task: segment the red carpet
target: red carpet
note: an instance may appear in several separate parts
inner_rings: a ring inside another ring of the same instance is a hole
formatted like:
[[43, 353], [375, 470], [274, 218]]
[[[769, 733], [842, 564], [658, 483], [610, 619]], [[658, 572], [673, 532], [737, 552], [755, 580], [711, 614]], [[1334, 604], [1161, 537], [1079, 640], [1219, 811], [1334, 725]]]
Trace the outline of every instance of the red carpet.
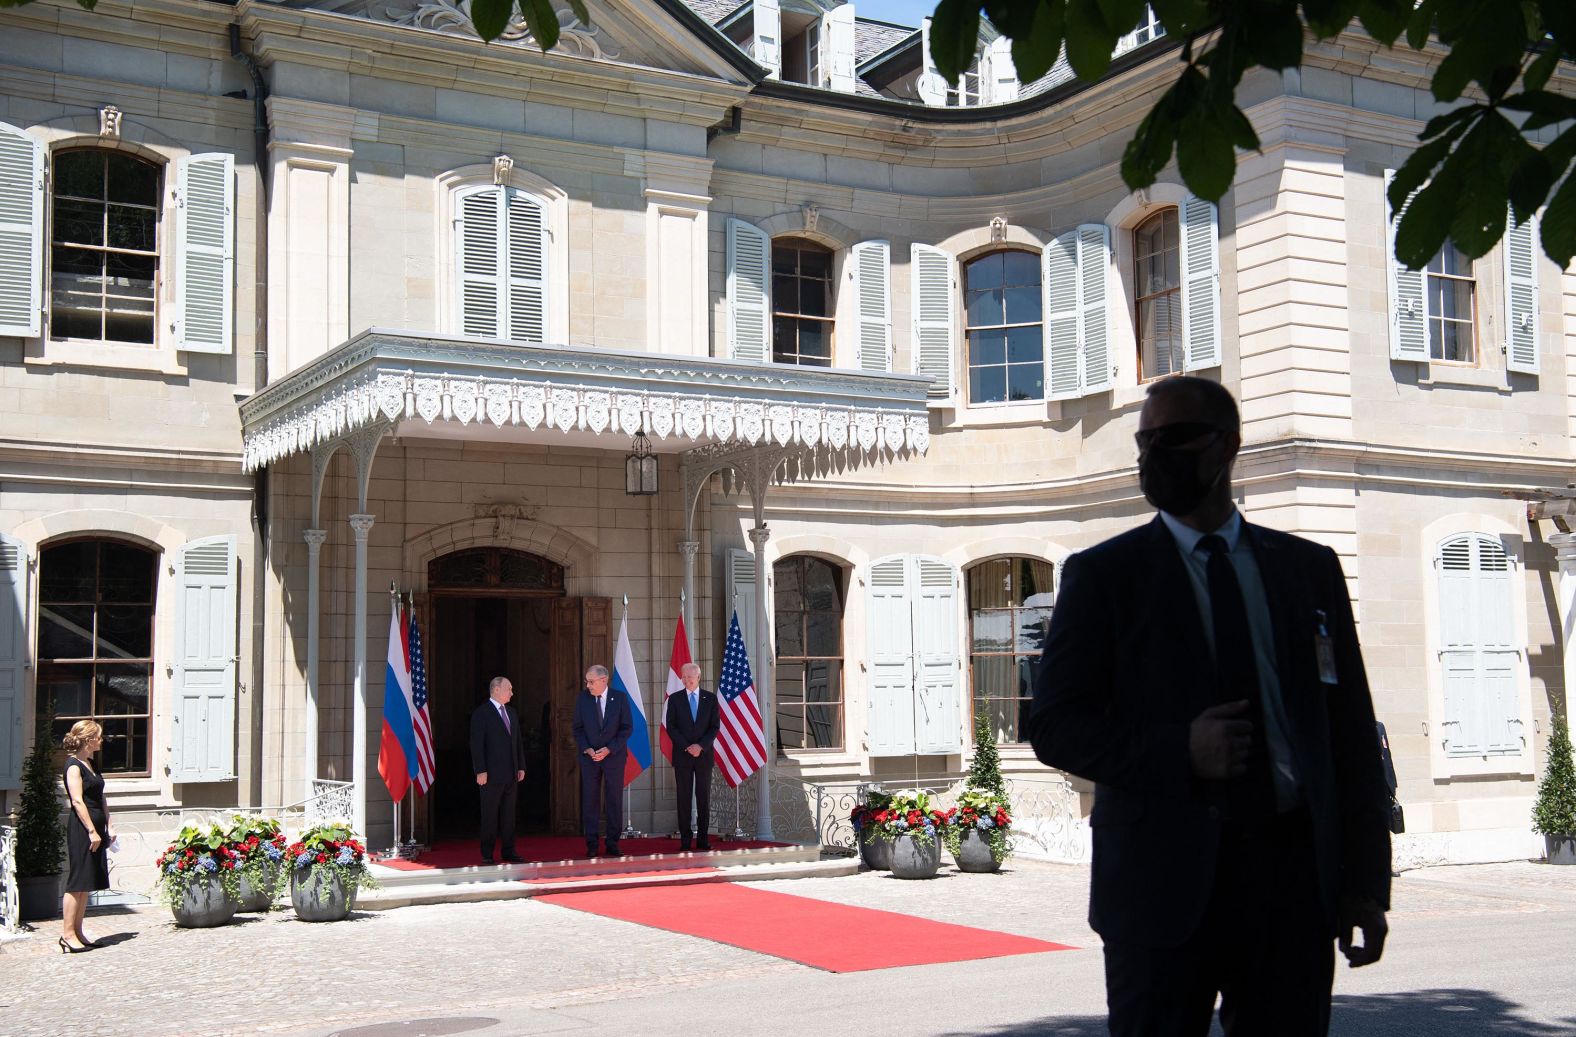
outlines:
[[1024, 937], [724, 883], [649, 887], [545, 895], [538, 900], [585, 912], [703, 938], [834, 972], [850, 972], [1072, 949], [1064, 945]]
[[[448, 840], [438, 842], [415, 861], [377, 859], [377, 864], [404, 871], [475, 867], [481, 867], [479, 848], [475, 840]], [[559, 862], [584, 858], [585, 841], [580, 836], [536, 836], [516, 840], [517, 853], [528, 863]], [[620, 847], [628, 857], [678, 853], [678, 840], [673, 838], [622, 839]], [[784, 846], [789, 844], [746, 840], [738, 841], [714, 839], [711, 844], [714, 851], [753, 849]]]
[[714, 874], [720, 870], [712, 867], [696, 867], [661, 870], [629, 872], [621, 872], [599, 875], [569, 876], [540, 879], [521, 879], [522, 883], [532, 885], [550, 885], [569, 881], [590, 880], [602, 881], [630, 879], [639, 879], [706, 874]]

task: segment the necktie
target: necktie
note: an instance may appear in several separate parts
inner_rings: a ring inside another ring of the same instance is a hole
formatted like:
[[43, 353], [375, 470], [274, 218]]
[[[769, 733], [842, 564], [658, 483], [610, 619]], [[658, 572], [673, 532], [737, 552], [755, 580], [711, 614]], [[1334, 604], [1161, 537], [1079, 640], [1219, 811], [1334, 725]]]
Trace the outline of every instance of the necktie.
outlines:
[[1245, 718], [1253, 725], [1246, 774], [1227, 783], [1228, 814], [1236, 821], [1270, 816], [1275, 812], [1274, 790], [1270, 772], [1261, 689], [1243, 594], [1223, 538], [1212, 534], [1199, 539], [1198, 548], [1208, 553], [1207, 578], [1214, 633], [1217, 683], [1217, 702], [1247, 700], [1249, 707]]
[[499, 706], [498, 710], [503, 721], [507, 732], [512, 734], [512, 728], [506, 707]]
[[692, 715], [692, 721], [698, 721], [698, 693], [695, 691], [690, 691], [688, 695], [689, 703]]
[[599, 713], [599, 720], [605, 720], [605, 713], [606, 695], [605, 693], [601, 696], [597, 696], [598, 709]]

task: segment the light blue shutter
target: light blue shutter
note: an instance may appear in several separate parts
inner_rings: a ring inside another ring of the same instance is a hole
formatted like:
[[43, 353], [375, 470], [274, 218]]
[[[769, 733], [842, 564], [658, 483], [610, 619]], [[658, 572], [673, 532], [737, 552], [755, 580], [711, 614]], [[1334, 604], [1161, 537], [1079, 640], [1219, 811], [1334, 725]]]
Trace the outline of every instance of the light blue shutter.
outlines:
[[1475, 755], [1482, 751], [1481, 710], [1477, 708], [1477, 667], [1475, 630], [1477, 614], [1473, 576], [1473, 553], [1471, 537], [1458, 537], [1441, 546], [1437, 561], [1439, 594], [1440, 644], [1444, 706], [1442, 739], [1447, 756]]
[[[1424, 271], [1409, 270], [1395, 259], [1395, 240], [1396, 226], [1406, 210], [1405, 204], [1386, 223], [1386, 250], [1385, 260], [1388, 273], [1388, 289], [1390, 328], [1390, 354], [1392, 359], [1427, 362], [1430, 357]], [[1383, 210], [1389, 214], [1388, 192], [1395, 175], [1395, 170], [1386, 170], [1384, 178]], [[1408, 205], [1415, 193], [1406, 200]]]
[[727, 294], [729, 306], [730, 352], [733, 360], [765, 362], [771, 359], [770, 295], [769, 290], [771, 241], [763, 231], [741, 220], [729, 219], [727, 223]]
[[1483, 750], [1490, 755], [1518, 754], [1522, 749], [1516, 677], [1521, 657], [1521, 647], [1515, 634], [1513, 587], [1513, 562], [1498, 539], [1480, 536], [1473, 539], [1476, 550], [1476, 588], [1479, 697], [1482, 714]]
[[489, 185], [457, 192], [455, 201], [457, 212], [455, 240], [457, 277], [458, 331], [465, 336], [488, 338], [505, 337], [501, 318], [504, 311], [506, 294], [503, 282], [504, 265], [501, 261], [503, 188]]
[[1523, 748], [1523, 732], [1519, 708], [1518, 681], [1523, 649], [1516, 634], [1512, 559], [1498, 540], [1478, 533], [1453, 538], [1441, 546], [1437, 562], [1440, 582], [1441, 650], [1445, 697], [1444, 749], [1449, 756], [1517, 755]]
[[918, 667], [916, 686], [916, 752], [923, 754], [956, 754], [962, 752], [962, 728], [960, 717], [962, 690], [959, 642], [957, 572], [952, 566], [932, 558], [917, 558], [912, 561], [910, 582], [913, 587], [913, 640]]
[[1081, 393], [1085, 395], [1109, 388], [1112, 376], [1112, 363], [1109, 325], [1109, 273], [1111, 265], [1111, 242], [1109, 228], [1103, 224], [1081, 225], [1077, 230], [1078, 247], [1079, 331], [1081, 342]]
[[905, 556], [895, 556], [877, 561], [870, 567], [867, 627], [867, 648], [869, 659], [868, 709], [869, 753], [872, 757], [911, 756], [915, 748], [913, 625], [909, 577], [909, 559]]
[[169, 770], [172, 780], [185, 783], [223, 781], [234, 777], [236, 709], [238, 563], [234, 536], [217, 536], [190, 541], [181, 550], [177, 567], [176, 632], [173, 719]]
[[508, 288], [507, 323], [509, 337], [512, 341], [540, 344], [545, 342], [547, 283], [546, 255], [547, 251], [545, 207], [539, 200], [513, 189], [506, 189], [507, 204], [506, 241]]
[[1538, 326], [1538, 275], [1539, 251], [1538, 218], [1535, 214], [1522, 224], [1515, 224], [1513, 211], [1508, 220], [1504, 242], [1506, 291], [1506, 346], [1507, 368], [1512, 371], [1533, 374], [1539, 373]]
[[1083, 381], [1080, 365], [1078, 233], [1074, 231], [1060, 235], [1044, 247], [1042, 254], [1042, 277], [1044, 297], [1046, 380], [1051, 400], [1079, 397]]
[[853, 245], [852, 256], [855, 276], [858, 329], [858, 368], [865, 371], [886, 372], [891, 370], [891, 332], [890, 249], [887, 241], [868, 241]]
[[23, 685], [29, 648], [26, 632], [28, 558], [20, 543], [0, 532], [0, 789], [20, 789], [23, 751]]
[[730, 597], [726, 607], [737, 612], [741, 634], [747, 651], [752, 675], [758, 683], [761, 678], [761, 651], [758, 641], [756, 621], [756, 559], [751, 551], [734, 548], [729, 548], [726, 560], [726, 583]]
[[176, 262], [176, 346], [184, 351], [229, 355], [233, 350], [234, 216], [234, 159], [232, 154], [197, 154], [177, 161]]
[[1220, 289], [1218, 235], [1218, 210], [1215, 204], [1189, 194], [1180, 207], [1181, 313], [1185, 339], [1185, 370], [1192, 371], [1219, 366], [1221, 362]]
[[14, 126], [0, 122], [0, 336], [39, 337], [42, 332], [42, 280], [44, 189], [44, 144]]
[[913, 244], [911, 250], [914, 367], [915, 373], [933, 379], [926, 395], [931, 399], [946, 400], [953, 395], [953, 337], [955, 297], [953, 256], [943, 250], [929, 245]]

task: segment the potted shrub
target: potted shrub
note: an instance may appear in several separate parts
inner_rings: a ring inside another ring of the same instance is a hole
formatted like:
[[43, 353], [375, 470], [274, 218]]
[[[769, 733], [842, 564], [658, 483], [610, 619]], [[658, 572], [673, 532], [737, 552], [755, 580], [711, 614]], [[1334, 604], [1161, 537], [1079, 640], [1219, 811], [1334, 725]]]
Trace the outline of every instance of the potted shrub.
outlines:
[[290, 874], [292, 904], [298, 917], [305, 921], [334, 921], [347, 917], [353, 908], [357, 892], [364, 888], [377, 888], [370, 873], [365, 849], [347, 821], [323, 821], [303, 832], [301, 839], [288, 847], [285, 858]]
[[58, 917], [62, 907], [60, 890], [64, 839], [63, 810], [56, 792], [61, 789], [61, 778], [50, 737], [50, 721], [47, 712], [40, 717], [32, 748], [26, 759], [17, 825], [16, 865], [18, 879], [21, 919], [28, 920]]
[[862, 792], [862, 802], [852, 810], [851, 819], [861, 859], [865, 867], [874, 870], [890, 870], [892, 841], [886, 837], [882, 824], [888, 820], [887, 816], [892, 800], [892, 796], [873, 787]]
[[933, 877], [939, 869], [941, 845], [954, 814], [953, 810], [940, 811], [932, 807], [928, 794], [918, 789], [901, 791], [893, 795], [884, 820], [873, 818], [870, 823], [891, 846], [891, 873], [895, 878], [916, 879]]
[[159, 875], [153, 891], [154, 899], [170, 907], [176, 925], [185, 928], [206, 928], [228, 924], [238, 909], [238, 862], [229, 847], [225, 831], [216, 825], [205, 827], [186, 824], [155, 862]]
[[1576, 774], [1567, 719], [1555, 716], [1549, 744], [1546, 769], [1540, 784], [1532, 815], [1532, 831], [1544, 835], [1548, 864], [1576, 865]]
[[280, 889], [287, 843], [277, 820], [253, 815], [236, 814], [225, 832], [226, 846], [235, 862], [236, 894], [239, 912], [267, 912]]
[[1009, 835], [1011, 820], [1006, 804], [987, 791], [969, 790], [962, 793], [953, 824], [948, 826], [945, 842], [960, 871], [975, 873], [996, 872], [1011, 851]]

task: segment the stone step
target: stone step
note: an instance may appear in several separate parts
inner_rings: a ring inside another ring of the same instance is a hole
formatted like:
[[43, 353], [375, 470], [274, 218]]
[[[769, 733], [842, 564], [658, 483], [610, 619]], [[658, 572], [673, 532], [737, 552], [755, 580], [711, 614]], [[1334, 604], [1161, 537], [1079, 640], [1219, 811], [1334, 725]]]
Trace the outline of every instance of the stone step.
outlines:
[[717, 851], [699, 851], [610, 858], [606, 857], [525, 863], [414, 870], [399, 869], [376, 863], [371, 866], [374, 878], [387, 890], [406, 887], [573, 880], [594, 876], [615, 876], [623, 874], [761, 865], [765, 864], [814, 862], [821, 858], [820, 846], [811, 844]]

